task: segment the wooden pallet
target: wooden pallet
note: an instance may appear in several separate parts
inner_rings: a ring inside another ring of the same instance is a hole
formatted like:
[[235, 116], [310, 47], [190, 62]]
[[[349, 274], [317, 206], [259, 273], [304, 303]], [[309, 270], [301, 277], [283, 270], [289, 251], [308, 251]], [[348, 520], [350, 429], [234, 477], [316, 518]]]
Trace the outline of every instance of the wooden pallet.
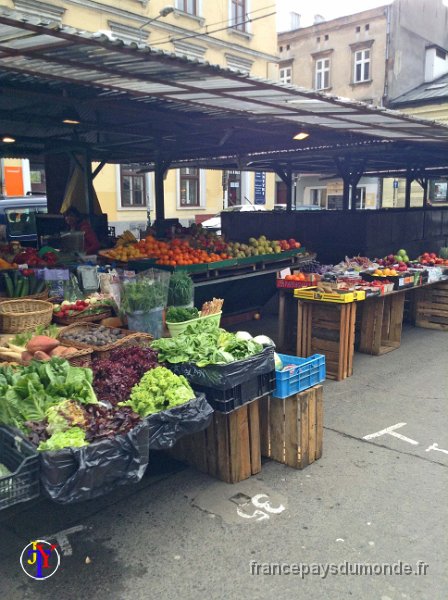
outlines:
[[359, 351], [365, 353], [373, 355], [381, 355], [399, 348], [401, 344], [402, 327], [404, 310], [405, 294], [405, 290], [404, 292], [369, 299], [363, 302], [361, 324]]
[[297, 469], [302, 469], [320, 458], [322, 454], [323, 438], [323, 387], [319, 385], [284, 399], [266, 397], [260, 400], [260, 428], [261, 454], [274, 460]]
[[424, 328], [440, 330], [448, 330], [448, 282], [441, 282], [433, 286], [416, 291], [414, 302], [415, 325]]
[[297, 356], [305, 358], [316, 353], [326, 355], [326, 368], [327, 378], [339, 380], [343, 380], [353, 374], [353, 362], [356, 314], [356, 303], [341, 304], [323, 303], [299, 300], [298, 304], [297, 329], [297, 344], [296, 348]]
[[261, 471], [261, 463], [259, 422], [259, 400], [255, 400], [228, 414], [214, 412], [213, 421], [206, 430], [180, 439], [170, 453], [177, 459], [201, 471], [228, 483], [235, 483], [244, 480]]

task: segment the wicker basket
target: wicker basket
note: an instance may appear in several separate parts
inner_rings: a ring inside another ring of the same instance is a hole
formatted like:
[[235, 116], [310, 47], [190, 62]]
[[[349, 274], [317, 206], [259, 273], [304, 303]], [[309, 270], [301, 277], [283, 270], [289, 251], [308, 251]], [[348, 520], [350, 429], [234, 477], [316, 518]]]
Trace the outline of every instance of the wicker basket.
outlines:
[[111, 350], [136, 345], [148, 345], [154, 338], [149, 334], [137, 332], [131, 332], [126, 329], [119, 329], [126, 336], [111, 344], [103, 346], [95, 346], [74, 341], [70, 339], [66, 339], [65, 336], [68, 333], [72, 333], [97, 329], [98, 325], [86, 323], [82, 323], [80, 324], [74, 324], [62, 329], [58, 336], [59, 341], [62, 345], [75, 347], [79, 349], [88, 349], [93, 350], [93, 357], [102, 356], [100, 357], [106, 358]]
[[[108, 346], [98, 347], [94, 347], [93, 354], [93, 359], [98, 358], [109, 358], [111, 352], [117, 349], [126, 348], [134, 346], [148, 347], [153, 340], [153, 336], [149, 334], [141, 332], [129, 332], [129, 335]], [[121, 331], [127, 331], [126, 329]]]
[[67, 357], [63, 357], [73, 366], [79, 367], [90, 368], [92, 361], [92, 348], [88, 348], [83, 350], [78, 350], [78, 352], [71, 355]]
[[73, 324], [92, 323], [98, 323], [104, 319], [112, 316], [112, 308], [106, 308], [103, 312], [92, 315], [88, 315], [84, 316], [80, 315], [74, 315], [70, 317], [62, 317], [58, 316], [58, 313], [53, 313], [53, 322], [60, 325], [68, 326]]
[[53, 305], [49, 302], [32, 299], [18, 299], [5, 301], [0, 303], [0, 331], [3, 333], [20, 333], [35, 329], [39, 326], [48, 326], [51, 322], [53, 311]]

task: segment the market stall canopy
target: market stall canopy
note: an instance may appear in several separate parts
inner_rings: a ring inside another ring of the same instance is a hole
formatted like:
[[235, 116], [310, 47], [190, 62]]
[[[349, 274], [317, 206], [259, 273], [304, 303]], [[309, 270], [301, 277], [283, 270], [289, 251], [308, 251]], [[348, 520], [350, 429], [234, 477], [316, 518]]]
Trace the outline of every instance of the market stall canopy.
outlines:
[[[283, 165], [298, 171], [333, 173], [336, 159], [344, 154], [362, 158], [365, 173], [420, 168], [448, 169], [448, 126], [346, 99], [342, 99], [296, 87], [250, 77], [242, 73], [160, 51], [141, 44], [127, 43], [101, 33], [93, 34], [3, 9], [0, 13], [0, 131], [4, 143], [6, 135], [16, 142], [0, 144], [0, 155], [23, 157], [88, 147], [91, 159], [102, 162], [140, 163], [152, 168], [156, 162], [176, 166], [191, 160], [203, 166], [272, 170]], [[292, 139], [299, 132], [308, 134], [303, 140]]]

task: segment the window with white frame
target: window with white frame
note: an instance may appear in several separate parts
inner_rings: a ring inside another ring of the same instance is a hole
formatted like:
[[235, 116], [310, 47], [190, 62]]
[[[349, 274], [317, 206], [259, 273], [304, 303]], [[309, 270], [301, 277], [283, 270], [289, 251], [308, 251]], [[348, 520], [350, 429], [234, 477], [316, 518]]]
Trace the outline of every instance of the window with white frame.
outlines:
[[354, 52], [354, 75], [353, 79], [354, 83], [358, 83], [368, 81], [371, 79], [371, 49], [362, 49]]
[[289, 66], [288, 67], [284, 67], [279, 69], [279, 78], [281, 83], [283, 83], [287, 84], [292, 82], [292, 68], [293, 67]]
[[176, 4], [178, 9], [186, 13], [196, 16], [198, 16], [198, 6], [199, 0], [177, 0]]
[[146, 175], [139, 172], [139, 167], [127, 166], [120, 166], [120, 174], [121, 192], [120, 196], [121, 200], [121, 208], [130, 208], [145, 207], [147, 204]]
[[231, 22], [233, 27], [238, 30], [243, 32], [247, 31], [246, 24], [246, 0], [230, 0], [231, 4]]
[[180, 207], [184, 208], [199, 207], [200, 205], [200, 172], [198, 168], [180, 168]]
[[315, 90], [321, 90], [326, 89], [330, 87], [330, 58], [322, 58], [316, 60], [315, 67]]

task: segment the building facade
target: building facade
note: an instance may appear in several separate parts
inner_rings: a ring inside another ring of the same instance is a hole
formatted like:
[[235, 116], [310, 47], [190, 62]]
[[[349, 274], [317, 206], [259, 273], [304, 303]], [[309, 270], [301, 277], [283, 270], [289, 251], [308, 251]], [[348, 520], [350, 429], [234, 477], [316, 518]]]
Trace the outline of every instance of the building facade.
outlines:
[[[376, 105], [391, 106], [393, 100], [425, 81], [429, 81], [444, 72], [448, 61], [446, 50], [448, 46], [448, 9], [441, 0], [396, 0], [391, 4], [328, 21], [316, 14], [314, 25], [283, 32], [278, 35], [279, 73], [281, 81]], [[301, 184], [296, 187], [296, 204], [316, 204], [324, 208], [333, 208], [340, 200], [342, 193], [342, 181], [335, 180], [328, 183], [318, 178], [300, 174]], [[383, 206], [400, 206], [404, 201], [404, 183], [386, 181], [383, 189], [375, 181], [363, 178], [360, 182], [357, 203], [361, 208], [377, 208], [383, 200]], [[417, 184], [413, 184], [414, 198], [422, 196]]]
[[[267, 7], [265, 0], [177, 0], [167, 3], [163, 0], [122, 0], [118, 2], [95, 0], [0, 0], [0, 8], [10, 8], [26, 16], [31, 15], [91, 32], [96, 32], [131, 43], [143, 43], [167, 52], [174, 52], [193, 60], [197, 59], [265, 78], [278, 79], [275, 26], [275, 8]], [[185, 224], [213, 215], [227, 205], [259, 202], [272, 209], [275, 193], [275, 175], [232, 172], [205, 171], [190, 168], [168, 171], [165, 183], [166, 218], [177, 217]], [[127, 228], [136, 230], [146, 226], [148, 214], [154, 220], [154, 179], [151, 173], [142, 173], [140, 165], [106, 165], [93, 182], [103, 210], [108, 215], [110, 224], [116, 226], [118, 233]], [[23, 171], [24, 193], [44, 187], [43, 165], [22, 161], [19, 165], [5, 161], [3, 167], [20, 167]], [[4, 182], [2, 191], [8, 193], [8, 186]], [[264, 183], [260, 186], [260, 177]]]

